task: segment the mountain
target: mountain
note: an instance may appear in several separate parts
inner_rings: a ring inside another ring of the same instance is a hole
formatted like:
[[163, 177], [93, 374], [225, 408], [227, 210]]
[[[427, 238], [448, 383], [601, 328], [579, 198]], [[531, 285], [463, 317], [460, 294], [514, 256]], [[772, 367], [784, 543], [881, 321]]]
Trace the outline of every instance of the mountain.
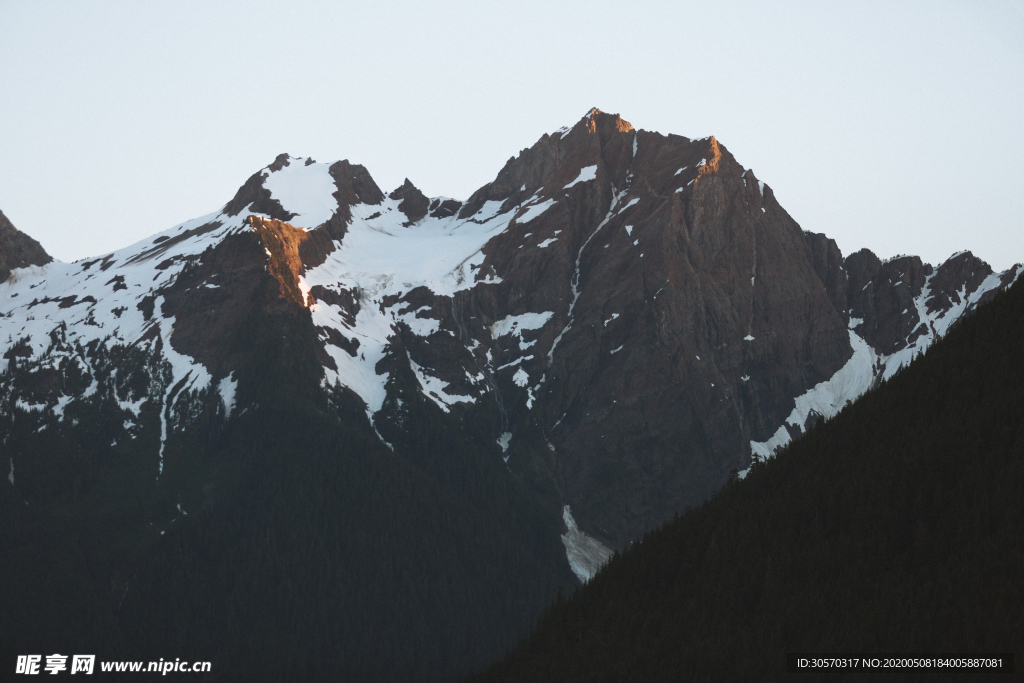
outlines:
[[[710, 501], [679, 516], [618, 555], [583, 589], [552, 604], [532, 634], [502, 661], [466, 681], [661, 681], [784, 680], [787, 653], [954, 653], [1013, 652], [1024, 639], [1024, 598], [1019, 575], [1024, 562], [1024, 458], [1024, 359], [1019, 342], [1024, 335], [1024, 288], [1019, 284], [982, 307], [924, 355], [830, 421], [819, 423], [775, 460], [755, 467], [746, 479], [727, 486]], [[987, 680], [1007, 677], [1008, 672], [935, 670], [872, 672], [886, 680]], [[820, 680], [861, 680], [864, 671], [832, 671]]]
[[[883, 262], [866, 250], [845, 258], [826, 236], [803, 231], [762, 183], [718, 142], [636, 130], [618, 116], [593, 110], [573, 126], [545, 135], [467, 199], [427, 198], [409, 181], [386, 195], [361, 165], [281, 156], [248, 179], [224, 208], [111, 254], [77, 262], [18, 267], [0, 288], [0, 433], [10, 471], [1, 490], [11, 601], [46, 593], [48, 584], [89, 587], [72, 601], [112, 651], [137, 651], [147, 643], [166, 643], [228, 662], [265, 662], [275, 638], [294, 642], [297, 653], [319, 646], [338, 655], [308, 675], [439, 680], [487, 663], [525, 631], [561, 585], [571, 588], [588, 579], [611, 554], [687, 507], [705, 501], [730, 480], [898, 370], [961, 318], [1020, 276], [1020, 265], [1000, 274], [967, 252], [934, 267], [908, 256]], [[48, 642], [60, 609], [34, 615], [26, 602], [16, 643]], [[260, 614], [273, 615], [276, 625], [242, 638], [242, 626], [261, 622]], [[72, 559], [57, 550], [62, 543], [84, 549]], [[68, 643], [83, 633], [65, 624]]]

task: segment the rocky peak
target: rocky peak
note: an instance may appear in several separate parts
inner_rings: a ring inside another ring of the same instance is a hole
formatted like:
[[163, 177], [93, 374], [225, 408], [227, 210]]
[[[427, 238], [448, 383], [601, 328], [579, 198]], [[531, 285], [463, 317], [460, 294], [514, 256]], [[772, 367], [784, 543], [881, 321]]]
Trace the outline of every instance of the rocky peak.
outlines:
[[389, 194], [389, 198], [402, 200], [397, 208], [408, 217], [408, 221], [403, 225], [408, 226], [422, 219], [427, 213], [431, 205], [430, 200], [406, 178], [403, 184]]
[[698, 178], [705, 175], [718, 172], [720, 163], [722, 159], [722, 151], [715, 137], [711, 135], [708, 139], [708, 155], [705, 162], [701, 164], [698, 170]]
[[930, 296], [926, 302], [927, 312], [943, 311], [961, 303], [962, 297], [971, 294], [979, 288], [984, 280], [992, 274], [992, 269], [987, 263], [976, 257], [969, 250], [954, 255], [941, 264], [929, 282]]
[[43, 265], [53, 260], [37, 241], [15, 228], [6, 216], [0, 210], [0, 283], [5, 282], [10, 276], [12, 269], [23, 268], [33, 265]]
[[364, 166], [350, 163], [347, 159], [336, 162], [330, 166], [329, 172], [334, 181], [336, 189], [332, 196], [337, 200], [338, 210], [323, 226], [333, 240], [343, 239], [347, 226], [351, 219], [351, 207], [360, 203], [376, 205], [384, 201], [385, 196]]
[[575, 132], [578, 127], [590, 135], [596, 135], [602, 148], [611, 141], [617, 139], [622, 135], [634, 132], [634, 127], [619, 115], [605, 113], [596, 108], [592, 108], [572, 129], [570, 133]]
[[289, 221], [296, 215], [286, 211], [278, 200], [273, 198], [270, 192], [264, 185], [267, 171], [276, 172], [281, 170], [290, 164], [288, 154], [282, 153], [275, 158], [274, 162], [249, 177], [236, 193], [234, 197], [223, 207], [222, 212], [229, 216], [235, 216], [247, 209], [253, 213], [260, 213], [282, 221]]
[[590, 167], [607, 168], [612, 184], [617, 187], [624, 185], [636, 133], [633, 126], [616, 114], [607, 114], [593, 108], [571, 128], [563, 128], [553, 134], [544, 134], [532, 147], [522, 150], [518, 156], [510, 158], [494, 180], [476, 191], [467, 201], [459, 214], [461, 218], [472, 216], [488, 201], [503, 201], [501, 212], [507, 211], [537, 194], [546, 197], [566, 186], [579, 176], [581, 170]]
[[[272, 219], [288, 223], [298, 215], [284, 208], [280, 199], [274, 196], [268, 186], [268, 179], [275, 174], [284, 172], [289, 175], [298, 174], [295, 179], [288, 182], [302, 184], [302, 168], [317, 164], [313, 159], [296, 159], [283, 152], [270, 164], [251, 176], [224, 207], [221, 212], [229, 217], [234, 217], [247, 210], [254, 214], [262, 214]], [[344, 236], [346, 227], [351, 219], [351, 207], [357, 204], [380, 204], [385, 196], [364, 167], [344, 160], [331, 164], [328, 171], [334, 186], [333, 196], [339, 208], [321, 225], [305, 225], [307, 229], [322, 226], [332, 240], [340, 240]], [[424, 197], [422, 202], [413, 201], [412, 205], [417, 206], [421, 203], [428, 203]], [[304, 162], [298, 166], [293, 166], [292, 162]]]
[[274, 161], [266, 168], [272, 172], [277, 172], [290, 165], [291, 156], [285, 152], [277, 156]]

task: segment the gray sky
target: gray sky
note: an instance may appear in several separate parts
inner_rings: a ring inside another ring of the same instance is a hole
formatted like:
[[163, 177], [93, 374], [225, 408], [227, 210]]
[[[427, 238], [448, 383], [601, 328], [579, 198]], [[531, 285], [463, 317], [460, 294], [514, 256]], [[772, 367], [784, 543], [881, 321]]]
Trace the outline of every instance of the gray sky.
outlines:
[[326, 161], [343, 158], [365, 165], [385, 192], [409, 178], [427, 194], [463, 198], [492, 178], [506, 161], [545, 133], [575, 122], [592, 106], [620, 114], [636, 127], [698, 138], [713, 134], [774, 190], [778, 199], [803, 228], [835, 237], [845, 255], [866, 246], [882, 257], [914, 252], [933, 264], [964, 248], [1002, 269], [1024, 257], [1024, 3], [1015, 2], [647, 2], [388, 3], [384, 2], [64, 2], [0, 0], [0, 210], [59, 259], [72, 260], [113, 250], [186, 220], [221, 208], [246, 178], [282, 152]]

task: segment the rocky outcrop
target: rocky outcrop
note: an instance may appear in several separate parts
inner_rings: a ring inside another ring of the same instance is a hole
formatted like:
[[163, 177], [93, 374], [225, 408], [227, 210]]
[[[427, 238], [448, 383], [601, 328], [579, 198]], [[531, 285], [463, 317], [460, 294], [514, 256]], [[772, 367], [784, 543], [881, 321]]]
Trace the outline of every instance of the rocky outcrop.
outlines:
[[338, 202], [338, 211], [322, 226], [332, 239], [341, 240], [344, 236], [347, 226], [352, 219], [350, 207], [359, 204], [378, 205], [386, 198], [383, 193], [363, 166], [343, 160], [330, 165], [329, 172], [335, 183], [334, 199]]
[[[266, 171], [260, 171], [249, 178], [238, 190], [233, 198], [223, 207], [223, 213], [229, 216], [236, 216], [247, 209], [253, 213], [260, 213], [279, 220], [286, 221], [291, 220], [294, 214], [285, 211], [280, 202], [272, 197], [270, 191], [263, 186]], [[283, 153], [269, 166], [268, 170], [279, 170], [290, 164], [288, 155]]]
[[[930, 313], [949, 310], [952, 306], [962, 303], [962, 298], [972, 294], [980, 288], [985, 280], [994, 273], [988, 264], [974, 256], [971, 252], [965, 251], [953, 256], [939, 267], [930, 281], [929, 296], [926, 302], [926, 310]], [[995, 294], [994, 290], [978, 302], [986, 300]]]
[[405, 214], [408, 219], [406, 226], [413, 224], [422, 219], [427, 213], [430, 207], [430, 200], [406, 178], [404, 182], [399, 188], [390, 193], [389, 197], [393, 199], [400, 199], [401, 202], [398, 206], [398, 210]]
[[0, 210], [0, 283], [5, 282], [9, 277], [13, 269], [49, 263], [52, 259], [37, 241], [15, 228], [6, 216]]
[[848, 304], [851, 317], [863, 320], [856, 328], [872, 347], [884, 354], [891, 354], [905, 347], [910, 336], [921, 323], [912, 301], [922, 293], [927, 278], [933, 271], [931, 266], [923, 263], [918, 256], [905, 256], [882, 262], [870, 250], [861, 250], [846, 259], [850, 285], [850, 299]]
[[287, 223], [274, 219], [267, 219], [257, 216], [249, 216], [246, 223], [255, 230], [268, 257], [267, 270], [279, 284], [282, 297], [302, 308], [311, 305], [306, 292], [301, 288], [301, 274], [303, 270], [303, 262], [300, 256], [301, 246], [312, 233], [295, 228]]

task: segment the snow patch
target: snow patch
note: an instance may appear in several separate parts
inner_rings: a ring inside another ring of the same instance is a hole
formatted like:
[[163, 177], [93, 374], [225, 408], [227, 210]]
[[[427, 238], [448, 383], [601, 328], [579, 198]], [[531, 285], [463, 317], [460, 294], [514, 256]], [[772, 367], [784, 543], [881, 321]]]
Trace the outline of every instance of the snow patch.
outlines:
[[489, 328], [492, 338], [496, 340], [501, 337], [510, 334], [514, 334], [518, 337], [521, 350], [525, 350], [536, 342], [526, 342], [522, 336], [523, 331], [541, 329], [552, 316], [554, 312], [543, 312], [541, 313], [527, 313], [514, 316], [509, 316], [492, 324]]
[[516, 372], [513, 376], [513, 381], [517, 386], [522, 387], [526, 387], [529, 382], [529, 377], [525, 370], [521, 367], [519, 367]]
[[232, 374], [221, 379], [218, 385], [218, 390], [223, 402], [225, 409], [225, 417], [229, 417], [233, 411], [235, 404], [237, 385], [237, 380], [233, 379]]
[[338, 190], [329, 171], [330, 164], [322, 163], [303, 165], [304, 159], [291, 159], [292, 163], [278, 171], [269, 173], [265, 178], [263, 185], [288, 213], [297, 214], [288, 222], [294, 226], [308, 230], [317, 227], [330, 219], [339, 208], [334, 193]]
[[556, 203], [554, 199], [548, 199], [548, 200], [528, 206], [525, 211], [516, 217], [517, 224], [525, 224], [535, 219], [544, 213], [545, 211]]
[[[501, 280], [492, 274], [480, 272], [485, 256], [481, 249], [489, 240], [507, 229], [513, 217], [513, 212], [499, 213], [502, 201], [487, 201], [476, 214], [468, 217], [424, 218], [413, 231], [402, 227], [406, 216], [396, 209], [400, 201], [388, 198], [376, 205], [359, 204], [352, 207], [352, 218], [344, 238], [321, 265], [306, 272], [303, 278], [310, 287], [320, 285], [336, 292], [351, 292], [361, 304], [353, 324], [349, 322], [347, 314], [338, 306], [319, 300], [310, 308], [314, 325], [333, 328], [360, 342], [358, 353], [354, 358], [345, 350], [329, 344], [324, 347], [337, 366], [337, 370], [325, 369], [325, 384], [339, 383], [350, 388], [366, 403], [368, 416], [372, 419], [385, 402], [388, 372], [376, 373], [376, 365], [385, 357], [399, 312], [383, 306], [385, 299], [399, 298], [418, 287], [425, 287], [438, 295], [451, 297], [457, 292], [482, 284], [495, 284]], [[451, 397], [444, 393], [444, 382], [423, 375], [429, 397], [446, 405], [453, 401], [470, 401], [469, 397]], [[403, 313], [402, 318], [418, 335], [436, 332], [437, 321]], [[434, 382], [440, 382], [438, 396], [433, 396]]]
[[[839, 412], [848, 402], [856, 399], [870, 388], [875, 376], [874, 369], [879, 358], [873, 348], [861, 337], [849, 329], [850, 342], [854, 352], [846, 364], [829, 379], [820, 383], [795, 399], [795, 407], [784, 422], [803, 430], [810, 415], [815, 413], [825, 418], [830, 418]], [[788, 430], [783, 424], [771, 438], [764, 442], [750, 441], [751, 450], [753, 454], [766, 458], [772, 457], [778, 449], [787, 444], [791, 438]]]
[[569, 504], [563, 506], [563, 519], [568, 531], [560, 536], [566, 551], [567, 559], [571, 569], [583, 584], [588, 582], [607, 561], [612, 556], [612, 551], [601, 543], [578, 529], [571, 512]]
[[577, 178], [565, 186], [564, 189], [568, 189], [582, 182], [587, 182], [596, 178], [597, 169], [597, 165], [593, 165], [582, 168]]
[[[503, 453], [507, 452], [512, 436], [511, 432], [503, 432], [497, 440], [497, 443], [501, 449]], [[505, 460], [507, 461], [507, 456], [505, 456]]]

